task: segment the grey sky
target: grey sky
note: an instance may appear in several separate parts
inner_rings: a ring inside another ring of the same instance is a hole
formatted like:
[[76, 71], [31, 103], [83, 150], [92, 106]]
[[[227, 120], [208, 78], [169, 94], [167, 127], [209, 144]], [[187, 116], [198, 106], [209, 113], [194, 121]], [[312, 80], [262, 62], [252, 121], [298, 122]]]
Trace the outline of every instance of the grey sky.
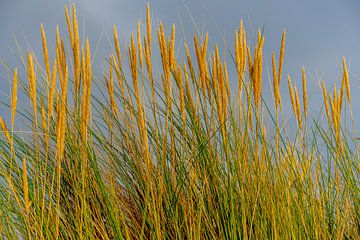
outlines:
[[[225, 41], [232, 50], [233, 44], [234, 31], [242, 17], [250, 38], [254, 40], [257, 28], [265, 25], [265, 53], [266, 65], [270, 62], [271, 51], [275, 50], [278, 54], [282, 30], [287, 29], [287, 38], [284, 74], [290, 73], [299, 84], [300, 69], [303, 64], [308, 71], [310, 92], [315, 103], [322, 97], [315, 87], [320, 79], [324, 79], [328, 83], [332, 83], [340, 77], [340, 68], [339, 61], [343, 55], [350, 61], [351, 80], [354, 102], [360, 99], [355, 92], [359, 90], [360, 40], [360, 30], [358, 26], [360, 19], [360, 1], [354, 0], [233, 0], [226, 1], [211, 0], [159, 0], [150, 2], [153, 19], [154, 29], [160, 20], [164, 22], [165, 27], [168, 33], [172, 23], [176, 23], [178, 36], [177, 43], [180, 48], [184, 37], [191, 41], [193, 34], [197, 31], [208, 31], [210, 35], [210, 47], [218, 42], [224, 53], [226, 53]], [[71, 1], [25, 0], [0, 0], [0, 43], [0, 58], [6, 60], [11, 68], [19, 65], [14, 37], [19, 41], [23, 51], [30, 47], [41, 57], [40, 21], [44, 24], [50, 47], [53, 47], [56, 24], [60, 24], [61, 32], [66, 33], [66, 28], [63, 7]], [[141, 0], [79, 0], [75, 2], [77, 6], [78, 16], [81, 26], [81, 34], [85, 33], [89, 37], [93, 51], [98, 45], [94, 65], [96, 73], [99, 77], [104, 70], [103, 64], [110, 51], [111, 47], [106, 38], [107, 33], [110, 37], [113, 24], [117, 25], [121, 38], [126, 45], [131, 32], [135, 32], [138, 18], [143, 20], [147, 1]], [[8, 72], [1, 66], [0, 71], [0, 99], [9, 94], [10, 89]], [[287, 83], [282, 81], [283, 96], [287, 98]], [[0, 105], [0, 115], [6, 114], [6, 109]], [[265, 96], [271, 92], [265, 88]], [[184, 54], [181, 47], [179, 55]]]

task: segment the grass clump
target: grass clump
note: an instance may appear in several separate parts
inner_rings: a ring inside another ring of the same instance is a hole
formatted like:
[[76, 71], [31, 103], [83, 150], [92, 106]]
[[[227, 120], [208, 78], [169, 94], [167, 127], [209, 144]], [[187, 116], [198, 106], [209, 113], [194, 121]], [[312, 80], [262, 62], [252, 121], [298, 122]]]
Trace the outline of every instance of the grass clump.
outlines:
[[[0, 117], [1, 136], [0, 141], [0, 232], [3, 239], [285, 239], [359, 239], [360, 235], [359, 151], [353, 140], [355, 135], [341, 123], [346, 105], [351, 109], [349, 78], [345, 58], [343, 62], [343, 76], [340, 89], [333, 88], [333, 95], [323, 83], [322, 88], [327, 125], [309, 118], [306, 84], [306, 71], [302, 69], [302, 93], [288, 77], [289, 94], [297, 125], [295, 138], [285, 122], [280, 91], [283, 70], [286, 33], [282, 37], [279, 58], [272, 54], [273, 107], [262, 98], [263, 56], [264, 37], [260, 31], [254, 47], [249, 44], [242, 22], [236, 31], [232, 65], [236, 70], [238, 84], [236, 92], [230, 90], [228, 66], [217, 48], [208, 51], [208, 37], [193, 36], [196, 59], [191, 58], [192, 44], [184, 43], [185, 61], [175, 57], [175, 25], [168, 37], [161, 22], [157, 30], [157, 41], [153, 40], [149, 6], [147, 11], [145, 36], [141, 35], [141, 26], [139, 22], [136, 38], [133, 34], [125, 56], [121, 51], [116, 26], [113, 33], [114, 49], [108, 59], [109, 69], [101, 83], [94, 82], [89, 43], [87, 39], [82, 43], [79, 37], [75, 6], [70, 12], [65, 10], [71, 48], [69, 53], [57, 28], [55, 58], [51, 61], [48, 51], [45, 30], [41, 25], [43, 56], [41, 60], [31, 52], [27, 52], [27, 79], [19, 79], [18, 70], [14, 70], [10, 109], [11, 117], [10, 129]], [[31, 102], [31, 111], [21, 111], [17, 105], [18, 84]], [[27, 136], [15, 130], [15, 114], [22, 117], [32, 130]], [[152, 71], [154, 46], [159, 48], [162, 67], [160, 77]], [[98, 87], [102, 94], [92, 95], [93, 86]], [[129, 61], [129, 70], [123, 63]]]

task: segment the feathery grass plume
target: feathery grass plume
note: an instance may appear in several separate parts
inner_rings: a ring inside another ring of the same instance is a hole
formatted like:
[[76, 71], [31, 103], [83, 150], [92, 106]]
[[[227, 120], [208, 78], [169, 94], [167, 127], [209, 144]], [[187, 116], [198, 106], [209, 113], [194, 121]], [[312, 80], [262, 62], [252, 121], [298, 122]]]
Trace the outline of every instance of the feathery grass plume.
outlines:
[[[249, 129], [251, 130], [253, 129], [252, 114], [251, 100], [251, 96], [250, 94], [246, 94], [247, 96], [247, 123], [249, 127], [249, 128], [245, 127], [246, 132], [246, 134]], [[248, 89], [249, 93], [251, 89], [251, 85], [249, 85]]]
[[47, 42], [46, 35], [44, 29], [43, 24], [40, 24], [41, 28], [41, 33], [42, 41], [43, 51], [45, 67], [46, 71], [47, 80], [49, 83], [50, 79], [50, 66], [48, 53]]
[[31, 203], [29, 199], [28, 186], [27, 168], [26, 166], [27, 164], [26, 157], [24, 157], [23, 160], [22, 165], [23, 163], [23, 189], [24, 201], [24, 205], [25, 213], [28, 214], [30, 209]]
[[329, 96], [329, 101], [331, 109], [332, 117], [332, 121], [335, 133], [336, 139], [338, 142], [340, 139], [340, 130], [341, 112], [341, 96], [340, 92], [337, 91], [336, 84], [334, 87], [333, 93], [333, 97]]
[[147, 28], [146, 37], [144, 37], [144, 48], [145, 62], [149, 78], [151, 90], [151, 94], [153, 101], [154, 104], [155, 102], [155, 92], [153, 75], [152, 64], [151, 56], [152, 54], [152, 46], [151, 48], [152, 40], [152, 36], [150, 12], [150, 6], [148, 2], [146, 10], [146, 26]]
[[173, 69], [175, 68], [175, 60], [176, 62], [175, 57], [175, 25], [173, 25], [172, 28], [171, 35], [171, 39], [169, 45], [169, 58], [170, 58], [169, 60], [170, 68]]
[[209, 98], [211, 98], [211, 94], [210, 81], [209, 72], [207, 62], [207, 50], [209, 37], [207, 32], [205, 35], [205, 37], [204, 42], [202, 48], [201, 47], [202, 53], [202, 59], [203, 65], [202, 63], [204, 70], [204, 77], [205, 77], [204, 81], [206, 89], [207, 89]]
[[81, 69], [80, 62], [80, 42], [78, 28], [78, 24], [76, 10], [75, 5], [73, 2], [72, 8], [73, 26], [73, 30], [74, 40], [72, 48], [73, 49], [74, 69], [74, 79], [75, 93], [78, 93], [80, 86], [80, 73]]
[[293, 111], [296, 118], [297, 118], [297, 107], [295, 95], [293, 87], [291, 81], [290, 75], [288, 75], [288, 85], [290, 97], [292, 108], [293, 106]]
[[262, 85], [262, 52], [264, 40], [264, 38], [261, 34], [260, 29], [258, 32], [258, 40], [254, 53], [254, 61], [252, 73], [252, 85], [253, 89], [254, 99], [255, 106], [259, 109], [261, 97]]
[[240, 27], [239, 31], [236, 31], [235, 42], [235, 55], [236, 65], [238, 77], [238, 94], [240, 98], [242, 90], [243, 82], [243, 76], [246, 69], [246, 50], [247, 52], [246, 34], [245, 30], [243, 27], [243, 22], [241, 19], [240, 23]]
[[45, 134], [46, 136], [45, 132], [47, 129], [47, 120], [45, 108], [45, 104], [43, 99], [40, 99], [40, 107], [41, 121], [41, 125], [42, 129], [44, 132], [43, 138], [46, 139]]
[[[224, 121], [222, 97], [222, 90], [220, 80], [221, 82], [221, 76], [219, 76], [219, 74], [221, 71], [222, 70], [218, 68], [218, 60], [219, 62], [218, 55], [218, 51], [215, 50], [215, 53], [213, 57], [213, 79], [216, 95], [217, 113], [219, 121], [221, 127]], [[221, 134], [224, 135], [223, 128], [222, 126], [221, 129]]]
[[307, 81], [305, 69], [306, 68], [302, 67], [302, 80], [303, 96], [303, 101], [304, 115], [306, 119], [308, 115], [308, 108], [307, 91]]
[[282, 72], [284, 60], [285, 46], [286, 36], [286, 32], [284, 29], [282, 36], [280, 51], [279, 59], [279, 63], [278, 78], [278, 84], [280, 85], [281, 78], [282, 76]]
[[51, 76], [51, 80], [48, 92], [48, 121], [49, 123], [53, 115], [54, 97], [55, 97], [56, 83], [57, 65], [56, 59], [54, 59], [52, 75]]
[[300, 105], [299, 96], [296, 86], [294, 86], [294, 94], [295, 98], [296, 110], [296, 115], [298, 122], [300, 130], [301, 128], [302, 130], [302, 124], [301, 109]]
[[82, 71], [84, 76], [83, 85], [83, 97], [81, 105], [82, 112], [81, 113], [81, 129], [83, 139], [86, 140], [87, 138], [87, 129], [89, 120], [89, 116], [91, 109], [90, 110], [91, 90], [92, 80], [91, 59], [91, 54], [90, 50], [89, 41], [90, 40], [86, 39], [86, 45], [85, 54], [83, 54], [83, 62]]
[[225, 82], [226, 94], [229, 101], [230, 101], [231, 97], [230, 87], [229, 83], [229, 79], [227, 67], [226, 63], [224, 60], [223, 65], [224, 72]]
[[30, 98], [33, 108], [34, 116], [36, 116], [37, 110], [37, 106], [36, 81], [36, 75], [35, 73], [33, 56], [29, 51], [27, 55], [28, 69], [28, 75]]
[[344, 56], [342, 60], [343, 68], [343, 77], [345, 84], [346, 88], [346, 92], [349, 105], [351, 105], [351, 99], [350, 86], [348, 72], [346, 62]]
[[[274, 85], [274, 94], [278, 96], [275, 97], [276, 104], [276, 108], [277, 108], [279, 104], [282, 111], [282, 106], [280, 90], [280, 84], [282, 76], [283, 65], [284, 61], [285, 43], [286, 35], [286, 31], [283, 31], [280, 49], [279, 60], [279, 68], [277, 72], [276, 69], [276, 65], [275, 56], [272, 56], [273, 74], [274, 80], [275, 81], [275, 73], [277, 77], [276, 84], [274, 81], [273, 85]], [[276, 91], [275, 89], [275, 85], [277, 89]]]
[[63, 42], [60, 38], [59, 28], [57, 26], [56, 33], [56, 55], [57, 71], [59, 79], [60, 85], [62, 85], [64, 81], [64, 76], [65, 68], [67, 65], [66, 60], [66, 56]]
[[343, 77], [341, 82], [340, 93], [340, 98], [341, 104], [339, 105], [342, 105], [342, 102], [344, 98], [345, 92], [345, 87], [346, 83], [345, 82], [345, 78]]
[[195, 74], [195, 73], [192, 62], [189, 50], [186, 42], [184, 42], [184, 46], [186, 54], [187, 62], [189, 69], [191, 78], [195, 80], [196, 79]]
[[155, 100], [155, 91], [153, 75], [152, 67], [151, 54], [151, 47], [146, 38], [144, 38], [144, 47], [145, 63], [149, 79], [150, 83], [151, 92], [151, 96], [153, 100], [154, 102]]
[[330, 127], [330, 113], [329, 109], [328, 96], [327, 90], [325, 86], [324, 81], [322, 81], [321, 84], [323, 96], [323, 101], [325, 106], [325, 110], [326, 116]]
[[223, 113], [222, 111], [223, 116], [223, 118], [222, 116], [223, 122], [227, 117], [227, 96], [226, 85], [224, 77], [224, 69], [219, 56], [218, 48], [216, 47], [217, 65], [218, 76], [220, 91], [219, 93], [221, 97], [221, 102]]
[[275, 56], [274, 52], [272, 52], [272, 60], [273, 78], [273, 89], [274, 93], [275, 105], [276, 110], [278, 110], [279, 106], [281, 107], [281, 104], [280, 91], [278, 82], [277, 71]]
[[81, 55], [80, 48], [80, 42], [78, 30], [78, 24], [76, 10], [75, 3], [74, 5], [73, 3], [71, 11], [72, 9], [71, 16], [70, 16], [66, 5], [65, 7], [65, 11], [66, 19], [69, 35], [72, 51], [73, 55], [74, 67], [74, 83], [75, 91], [76, 95], [79, 91], [80, 85], [80, 73], [81, 69], [80, 56]]
[[185, 102], [185, 97], [183, 83], [182, 71], [181, 70], [181, 65], [178, 65], [176, 69], [176, 80], [178, 84], [179, 92], [180, 108], [182, 123], [183, 132], [185, 132], [186, 128], [186, 119]]
[[194, 42], [195, 50], [197, 58], [199, 73], [199, 79], [201, 88], [203, 92], [204, 94], [206, 89], [205, 84], [205, 66], [203, 60], [204, 60], [203, 57], [202, 48], [199, 43], [198, 39], [196, 35], [194, 35]]
[[17, 103], [17, 97], [18, 79], [17, 69], [16, 67], [13, 74], [13, 81], [11, 97], [11, 124], [12, 130], [14, 127], [16, 113]]
[[214, 87], [216, 91], [216, 98], [217, 108], [219, 123], [221, 127], [221, 132], [222, 136], [225, 140], [226, 137], [225, 130], [226, 129], [225, 125], [225, 121], [227, 117], [227, 110], [226, 112], [227, 104], [227, 96], [223, 68], [220, 58], [219, 53], [218, 46], [216, 46], [215, 49], [215, 53], [213, 59], [213, 77]]
[[131, 42], [128, 51], [130, 63], [131, 73], [133, 81], [134, 89], [135, 93], [136, 101], [139, 102], [140, 98], [139, 92], [138, 81], [137, 60], [136, 51], [134, 39], [133, 34], [131, 36]]
[[278, 155], [279, 153], [279, 140], [280, 136], [279, 127], [279, 106], [281, 110], [282, 109], [282, 105], [280, 93], [280, 89], [277, 75], [277, 70], [276, 63], [275, 54], [276, 53], [272, 52], [272, 58], [273, 86], [273, 90], [275, 105], [276, 116], [275, 120], [276, 128], [276, 135], [275, 139], [276, 151]]
[[149, 50], [150, 55], [151, 53], [151, 47], [152, 37], [151, 32], [152, 34], [151, 23], [150, 10], [150, 6], [148, 2], [146, 9], [146, 18], [147, 34], [147, 43]]
[[141, 38], [141, 25], [140, 21], [138, 21], [137, 30], [137, 40], [138, 48], [139, 62], [141, 69], [143, 66], [143, 52]]
[[11, 148], [12, 148], [13, 144], [12, 139], [10, 135], [9, 130], [8, 130], [4, 121], [2, 117], [0, 115], [0, 127], [7, 141]]
[[165, 80], [167, 81], [170, 77], [171, 72], [171, 68], [169, 60], [170, 60], [169, 54], [169, 50], [168, 45], [166, 40], [164, 31], [163, 27], [162, 22], [160, 22], [159, 27], [158, 31], [157, 29], [158, 40], [160, 52], [161, 59], [162, 61], [162, 65], [164, 73]]
[[113, 28], [113, 36], [115, 47], [115, 48], [118, 64], [117, 63], [119, 70], [120, 74], [121, 73], [123, 72], [122, 67], [121, 55], [119, 39], [118, 40], [118, 35], [116, 27], [116, 25], [114, 25]]
[[71, 45], [73, 45], [74, 39], [72, 27], [72, 23], [69, 13], [67, 6], [65, 4], [64, 8], [66, 21], [68, 29], [69, 36]]

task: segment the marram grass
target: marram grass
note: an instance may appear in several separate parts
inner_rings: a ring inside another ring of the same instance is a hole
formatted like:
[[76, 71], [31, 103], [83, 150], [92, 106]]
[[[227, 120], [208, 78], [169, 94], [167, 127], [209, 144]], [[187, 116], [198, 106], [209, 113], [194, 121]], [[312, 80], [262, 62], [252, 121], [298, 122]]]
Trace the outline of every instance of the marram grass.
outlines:
[[[328, 88], [322, 83], [323, 105], [321, 116], [327, 119], [324, 124], [310, 117], [308, 103], [306, 70], [302, 68], [302, 85], [298, 88], [288, 75], [289, 94], [280, 95], [283, 72], [286, 33], [282, 37], [279, 53], [273, 52], [271, 62], [273, 103], [263, 100], [263, 47], [266, 39], [259, 30], [255, 44], [250, 45], [242, 21], [235, 32], [234, 50], [227, 62], [221, 56], [217, 46], [213, 51], [208, 46], [209, 36], [194, 36], [194, 43], [184, 43], [185, 59], [177, 58], [175, 52], [175, 25], [168, 37], [161, 22], [153, 35], [149, 7], [144, 28], [139, 22], [136, 35], [131, 35], [129, 48], [122, 52], [116, 26], [113, 33], [114, 51], [108, 56], [108, 69], [100, 83], [95, 81], [91, 63], [91, 51], [88, 39], [80, 39], [75, 7], [70, 10], [65, 8], [70, 47], [67, 52], [66, 42], [56, 30], [55, 58], [50, 60], [45, 30], [41, 24], [42, 56], [27, 52], [27, 64], [24, 70], [14, 69], [10, 103], [11, 125], [0, 118], [0, 234], [3, 239], [293, 239], [360, 239], [360, 231], [359, 150], [354, 140], [357, 134], [344, 124], [345, 109], [351, 110], [350, 83], [346, 60], [342, 61], [343, 73], [340, 87]], [[290, 131], [284, 120], [283, 98], [290, 99], [297, 126], [296, 131]], [[18, 86], [20, 91], [28, 96], [31, 110], [25, 112], [17, 103]], [[153, 71], [154, 51], [160, 51], [162, 69], [160, 73]], [[30, 131], [24, 133], [16, 129], [15, 116], [24, 120]], [[237, 90], [231, 91], [229, 81], [237, 81]], [[93, 90], [99, 83], [102, 91], [92, 95]], [[228, 68], [234, 68], [237, 76], [228, 75]], [[20, 79], [24, 71], [28, 79]], [[147, 32], [142, 36], [141, 29]]]

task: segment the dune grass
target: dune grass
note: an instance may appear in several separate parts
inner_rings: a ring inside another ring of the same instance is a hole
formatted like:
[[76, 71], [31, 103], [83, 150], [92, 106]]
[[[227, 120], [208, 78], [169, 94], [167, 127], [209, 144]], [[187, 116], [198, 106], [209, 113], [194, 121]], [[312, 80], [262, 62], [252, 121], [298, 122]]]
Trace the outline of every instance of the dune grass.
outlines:
[[[265, 102], [262, 97], [264, 35], [259, 30], [257, 42], [250, 46], [242, 21], [236, 31], [230, 59], [223, 60], [218, 48], [208, 50], [208, 35], [194, 37], [194, 42], [184, 44], [185, 60], [175, 57], [175, 25], [167, 37], [161, 23], [153, 34], [149, 5], [144, 28], [139, 23], [136, 35], [131, 35], [128, 52], [121, 52], [116, 26], [113, 33], [114, 49], [107, 61], [109, 69], [101, 81], [94, 81], [91, 63], [91, 52], [88, 39], [80, 39], [75, 6], [69, 12], [66, 7], [65, 13], [69, 35], [70, 53], [66, 49], [64, 41], [57, 28], [55, 59], [49, 59], [45, 30], [41, 25], [42, 54], [27, 53], [25, 70], [15, 69], [9, 109], [12, 122], [6, 123], [0, 117], [0, 231], [2, 239], [282, 239], [360, 239], [360, 197], [359, 186], [360, 168], [358, 147], [354, 144], [354, 132], [343, 124], [344, 108], [351, 109], [350, 83], [345, 59], [340, 87], [331, 89], [324, 86], [318, 92], [324, 96], [321, 116], [328, 122], [310, 118], [306, 86], [306, 70], [302, 70], [302, 86], [298, 89], [287, 75], [289, 95], [280, 96], [280, 85], [285, 84], [283, 74], [286, 33], [282, 37], [279, 52], [272, 55], [272, 71], [271, 75], [273, 102]], [[284, 119], [283, 98], [291, 101], [297, 128], [291, 130]], [[18, 90], [28, 96], [31, 107], [28, 111], [17, 105]], [[153, 72], [153, 51], [160, 51], [162, 72]], [[16, 131], [15, 115], [30, 127], [29, 133]], [[237, 76], [229, 76], [227, 68], [235, 68]], [[237, 90], [230, 89], [229, 81], [237, 81]], [[19, 79], [20, 71], [26, 71], [28, 79]], [[92, 94], [95, 87], [99, 94]], [[196, 59], [190, 54], [194, 51]]]

